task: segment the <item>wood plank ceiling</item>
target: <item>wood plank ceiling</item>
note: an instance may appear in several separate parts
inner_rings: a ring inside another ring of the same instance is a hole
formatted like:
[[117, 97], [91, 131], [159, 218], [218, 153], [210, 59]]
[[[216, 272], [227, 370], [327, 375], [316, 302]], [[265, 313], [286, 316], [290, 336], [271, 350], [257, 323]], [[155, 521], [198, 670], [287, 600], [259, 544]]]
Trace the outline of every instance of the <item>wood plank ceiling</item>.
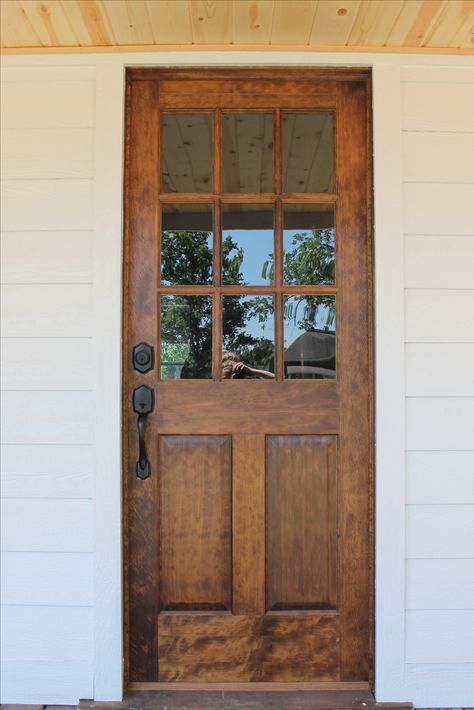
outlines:
[[218, 48], [223, 49], [285, 49], [400, 51], [434, 51], [466, 54], [474, 52], [474, 0], [0, 0], [1, 18], [1, 45], [4, 52], [37, 51], [89, 51], [100, 48], [104, 51], [122, 49]]

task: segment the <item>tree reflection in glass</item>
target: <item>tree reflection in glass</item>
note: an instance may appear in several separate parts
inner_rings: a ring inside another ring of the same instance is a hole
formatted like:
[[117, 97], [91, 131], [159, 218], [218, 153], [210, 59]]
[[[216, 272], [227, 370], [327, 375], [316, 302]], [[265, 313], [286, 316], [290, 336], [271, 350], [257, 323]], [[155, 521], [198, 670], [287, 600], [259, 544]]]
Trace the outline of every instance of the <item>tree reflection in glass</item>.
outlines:
[[161, 284], [168, 285], [212, 284], [212, 205], [206, 204], [164, 203], [162, 209], [161, 258]]
[[223, 296], [223, 343], [224, 353], [235, 353], [238, 362], [242, 363], [252, 371], [242, 369], [241, 373], [244, 378], [260, 379], [274, 372], [274, 300], [272, 296]]
[[334, 210], [333, 206], [324, 204], [312, 205], [295, 204], [284, 206], [284, 221], [283, 244], [284, 257], [283, 268], [284, 282], [288, 284], [312, 285], [335, 284], [335, 241]]
[[162, 295], [161, 299], [160, 320], [161, 342], [161, 379], [208, 379], [212, 377], [212, 296], [188, 296]]

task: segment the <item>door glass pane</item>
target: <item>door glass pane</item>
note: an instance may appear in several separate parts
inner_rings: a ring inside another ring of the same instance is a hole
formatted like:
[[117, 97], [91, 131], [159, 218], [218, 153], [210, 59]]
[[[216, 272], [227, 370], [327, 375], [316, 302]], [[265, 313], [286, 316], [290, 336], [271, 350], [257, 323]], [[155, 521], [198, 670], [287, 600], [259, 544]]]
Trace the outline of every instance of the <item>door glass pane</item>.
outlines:
[[283, 174], [283, 191], [288, 193], [321, 193], [334, 191], [334, 160], [333, 113], [283, 113], [282, 118]]
[[223, 267], [222, 280], [223, 284], [231, 284], [260, 285], [273, 283], [273, 204], [224, 204], [222, 214], [222, 263]]
[[206, 284], [212, 284], [212, 207], [208, 204], [174, 204], [162, 204], [161, 266], [161, 283], [165, 285]]
[[213, 118], [212, 114], [198, 114], [184, 113], [182, 114], [164, 114], [162, 120], [162, 190], [166, 193], [211, 193], [213, 188], [212, 174]]
[[336, 307], [335, 296], [309, 296], [296, 295], [284, 297], [284, 362], [285, 374], [286, 378], [305, 379], [319, 379], [334, 378], [336, 374]]
[[223, 301], [223, 350], [222, 375], [223, 379], [260, 379], [273, 378], [274, 366], [274, 301], [272, 296], [224, 296]]
[[223, 130], [222, 141], [223, 165], [222, 176], [224, 192], [239, 193], [264, 193], [273, 192], [273, 113], [240, 113], [238, 114], [223, 114]]
[[181, 296], [167, 295], [161, 296], [160, 323], [161, 347], [161, 379], [208, 379], [212, 377], [212, 296]]
[[283, 270], [284, 282], [288, 284], [303, 284], [307, 285], [330, 284], [335, 284], [335, 242], [334, 209], [333, 205], [327, 204], [312, 205], [298, 204], [284, 205], [284, 222], [283, 241], [284, 259]]

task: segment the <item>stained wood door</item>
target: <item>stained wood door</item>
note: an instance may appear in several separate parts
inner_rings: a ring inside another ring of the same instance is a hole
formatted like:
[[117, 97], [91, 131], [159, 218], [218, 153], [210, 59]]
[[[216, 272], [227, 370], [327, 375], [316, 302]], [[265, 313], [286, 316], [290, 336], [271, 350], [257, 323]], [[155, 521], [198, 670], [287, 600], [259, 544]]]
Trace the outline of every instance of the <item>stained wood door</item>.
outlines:
[[[129, 682], [366, 682], [370, 673], [371, 582], [370, 507], [371, 466], [370, 293], [368, 77], [361, 73], [258, 70], [135, 70], [128, 73], [126, 119], [124, 355], [124, 454], [126, 633]], [[144, 383], [154, 391], [154, 411], [147, 416], [144, 435], [151, 475], [143, 480], [135, 475], [138, 455], [137, 415], [132, 410], [133, 390]], [[143, 374], [133, 369], [132, 348], [142, 341], [154, 347], [154, 367]]]

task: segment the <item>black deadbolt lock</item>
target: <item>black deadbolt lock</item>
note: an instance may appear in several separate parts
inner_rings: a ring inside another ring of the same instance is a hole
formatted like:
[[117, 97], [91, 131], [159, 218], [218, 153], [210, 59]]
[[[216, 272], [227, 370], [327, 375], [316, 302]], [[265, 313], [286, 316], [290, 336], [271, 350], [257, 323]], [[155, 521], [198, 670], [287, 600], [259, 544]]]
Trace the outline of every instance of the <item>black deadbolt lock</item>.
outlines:
[[142, 342], [133, 347], [133, 365], [134, 369], [142, 373], [146, 373], [154, 367], [154, 355], [152, 346], [144, 342]]

